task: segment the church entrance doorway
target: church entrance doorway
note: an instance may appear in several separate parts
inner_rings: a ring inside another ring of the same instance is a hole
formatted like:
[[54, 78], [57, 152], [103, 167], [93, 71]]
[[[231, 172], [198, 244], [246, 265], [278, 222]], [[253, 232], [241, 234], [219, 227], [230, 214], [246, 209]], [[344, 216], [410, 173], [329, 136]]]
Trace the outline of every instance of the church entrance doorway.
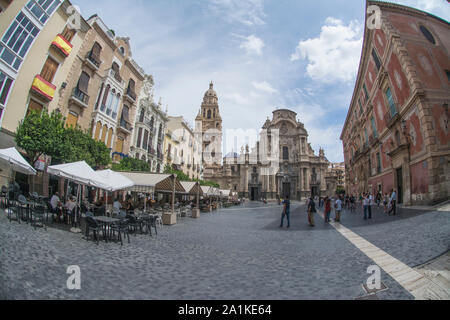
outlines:
[[285, 199], [287, 195], [288, 196], [290, 197], [291, 193], [291, 184], [289, 183], [283, 183], [283, 190], [282, 195], [283, 199]]

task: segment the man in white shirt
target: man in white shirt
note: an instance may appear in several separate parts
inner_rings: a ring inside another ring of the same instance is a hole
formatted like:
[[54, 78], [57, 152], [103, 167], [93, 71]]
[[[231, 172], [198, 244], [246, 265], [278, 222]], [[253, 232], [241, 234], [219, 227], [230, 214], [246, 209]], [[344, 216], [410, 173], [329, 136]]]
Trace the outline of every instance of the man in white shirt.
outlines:
[[55, 192], [55, 193], [52, 197], [50, 201], [50, 203], [52, 207], [53, 210], [56, 210], [58, 207], [60, 203], [59, 193], [57, 192]]
[[391, 210], [389, 211], [389, 215], [390, 215], [392, 211], [394, 216], [395, 214], [396, 216], [396, 204], [397, 198], [396, 191], [394, 190], [392, 190], [392, 193], [390, 198], [391, 206]]
[[372, 207], [374, 203], [374, 198], [372, 194], [372, 193], [369, 194], [369, 198], [368, 215], [368, 219], [372, 219]]
[[122, 204], [118, 201], [120, 200], [116, 199], [115, 200], [113, 204], [113, 208], [118, 209], [116, 210], [121, 210], [122, 208]]
[[336, 200], [335, 205], [335, 209], [336, 213], [335, 222], [340, 222], [340, 217], [342, 209], [342, 201], [340, 197]]

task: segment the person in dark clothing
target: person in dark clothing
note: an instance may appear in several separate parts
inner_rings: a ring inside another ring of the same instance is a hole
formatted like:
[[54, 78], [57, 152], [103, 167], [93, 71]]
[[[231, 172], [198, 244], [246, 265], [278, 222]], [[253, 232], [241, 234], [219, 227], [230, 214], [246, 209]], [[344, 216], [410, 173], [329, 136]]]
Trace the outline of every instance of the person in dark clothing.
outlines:
[[315, 226], [314, 221], [314, 213], [316, 213], [316, 205], [312, 197], [309, 199], [308, 206], [308, 221], [310, 226], [313, 227]]
[[290, 201], [288, 196], [286, 196], [286, 199], [282, 202], [283, 206], [283, 211], [282, 215], [280, 228], [282, 228], [284, 223], [284, 218], [286, 215], [287, 221], [287, 228], [290, 228]]

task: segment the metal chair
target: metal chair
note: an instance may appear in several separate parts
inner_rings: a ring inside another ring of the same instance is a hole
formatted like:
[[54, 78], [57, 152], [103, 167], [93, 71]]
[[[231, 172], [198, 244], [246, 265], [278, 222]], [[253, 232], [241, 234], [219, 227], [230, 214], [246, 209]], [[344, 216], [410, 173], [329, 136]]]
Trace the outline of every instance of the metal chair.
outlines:
[[34, 228], [35, 230], [39, 223], [40, 223], [40, 226], [46, 229], [45, 218], [45, 207], [41, 206], [36, 206], [31, 212], [31, 224]]
[[[10, 222], [10, 224], [12, 220], [14, 220], [18, 221], [19, 225], [21, 223], [20, 220], [20, 216], [18, 208], [13, 206], [10, 206], [10, 207], [6, 209], [7, 215]], [[13, 219], [12, 217], [14, 214], [15, 218]]]
[[100, 225], [93, 217], [89, 216], [87, 216], [86, 219], [86, 238], [88, 242], [91, 229], [93, 232], [94, 238], [95, 238], [98, 246], [99, 242], [99, 234], [101, 226]]

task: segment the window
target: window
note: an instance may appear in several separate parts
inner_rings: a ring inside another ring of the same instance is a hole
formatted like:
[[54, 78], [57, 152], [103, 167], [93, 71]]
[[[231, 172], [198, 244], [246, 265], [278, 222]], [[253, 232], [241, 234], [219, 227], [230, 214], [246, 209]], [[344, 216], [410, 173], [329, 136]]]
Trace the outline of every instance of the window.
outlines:
[[125, 54], [125, 49], [122, 47], [120, 47], [119, 50], [120, 53], [123, 57]]
[[284, 148], [283, 146], [283, 160], [289, 160], [289, 148], [285, 146]]
[[105, 124], [103, 127], [102, 133], [101, 140], [103, 143], [106, 143], [106, 136], [108, 129], [107, 125]]
[[112, 115], [111, 115], [113, 119], [116, 119], [118, 112], [120, 98], [120, 94], [118, 93], [113, 97], [114, 101], [114, 104], [112, 104]]
[[450, 70], [445, 70], [449, 83], [450, 81]]
[[137, 140], [136, 144], [137, 148], [140, 148], [141, 147], [142, 133], [143, 129], [141, 128], [139, 128]]
[[146, 130], [144, 130], [144, 135], [142, 148], [146, 150], [148, 149], [148, 131]]
[[30, 0], [26, 6], [35, 17], [43, 24], [45, 24], [51, 15], [56, 9], [60, 3], [62, 1], [58, 0]]
[[70, 111], [67, 118], [66, 123], [66, 127], [71, 127], [75, 128], [77, 126], [78, 118], [78, 114], [75, 113]]
[[18, 70], [22, 62], [32, 43], [40, 31], [21, 11], [2, 38], [2, 42], [0, 45], [0, 58], [6, 63], [11, 66], [16, 70]]
[[59, 65], [55, 60], [50, 57], [48, 57], [40, 74], [42, 78], [43, 78], [50, 83], [52, 83], [53, 80]]
[[99, 139], [101, 127], [101, 122], [97, 122], [94, 136], [94, 139], [97, 140]]
[[106, 89], [104, 93], [102, 101], [100, 110], [103, 111], [105, 111], [106, 106], [108, 101], [110, 88], [110, 85], [107, 85]]
[[375, 50], [374, 48], [372, 51], [372, 56], [376, 65], [378, 71], [379, 69], [380, 71], [381, 65], [381, 63]]
[[363, 86], [363, 88], [365, 95], [366, 100], [369, 100], [369, 94], [365, 83]]
[[433, 44], [437, 44], [436, 43], [435, 39], [432, 34], [426, 27], [422, 25], [421, 27], [420, 25], [420, 29], [422, 33], [429, 42]]
[[211, 110], [208, 110], [207, 115], [207, 119], [211, 119]]
[[9, 91], [13, 82], [13, 80], [7, 76], [7, 75], [0, 71], [0, 119], [2, 118], [3, 110], [4, 106], [5, 106]]
[[125, 125], [129, 123], [129, 107], [125, 105], [124, 104], [122, 111], [121, 121], [121, 125], [127, 126]]
[[82, 72], [79, 79], [78, 84], [75, 90], [75, 96], [81, 100], [81, 101], [85, 101], [85, 100], [88, 95], [88, 87], [90, 79], [90, 77], [86, 72]]
[[372, 116], [371, 120], [373, 132], [374, 138], [377, 138], [378, 136], [376, 125], [374, 116], [373, 118]]
[[44, 106], [40, 103], [36, 102], [36, 101], [31, 99], [29, 103], [27, 114], [28, 114], [32, 111], [35, 111], [39, 113], [43, 110]]
[[110, 148], [112, 147], [112, 140], [113, 134], [113, 130], [111, 127], [108, 132], [108, 136], [107, 147]]
[[71, 29], [67, 26], [66, 26], [62, 34], [61, 34], [63, 38], [69, 42], [71, 42], [73, 38], [76, 33], [76, 31], [75, 29]]
[[380, 174], [381, 172], [381, 157], [380, 153], [378, 153], [376, 154], [377, 162], [377, 173]]
[[139, 118], [139, 122], [143, 123], [144, 121], [145, 116], [145, 112], [144, 109], [141, 109]]
[[95, 42], [90, 52], [89, 56], [88, 56], [90, 61], [94, 63], [97, 67], [99, 67], [101, 62], [100, 56], [101, 54], [102, 48], [98, 42]]
[[389, 105], [391, 117], [394, 117], [397, 113], [397, 112], [394, 101], [391, 90], [390, 88], [387, 88], [386, 92], [385, 92], [387, 100]]

